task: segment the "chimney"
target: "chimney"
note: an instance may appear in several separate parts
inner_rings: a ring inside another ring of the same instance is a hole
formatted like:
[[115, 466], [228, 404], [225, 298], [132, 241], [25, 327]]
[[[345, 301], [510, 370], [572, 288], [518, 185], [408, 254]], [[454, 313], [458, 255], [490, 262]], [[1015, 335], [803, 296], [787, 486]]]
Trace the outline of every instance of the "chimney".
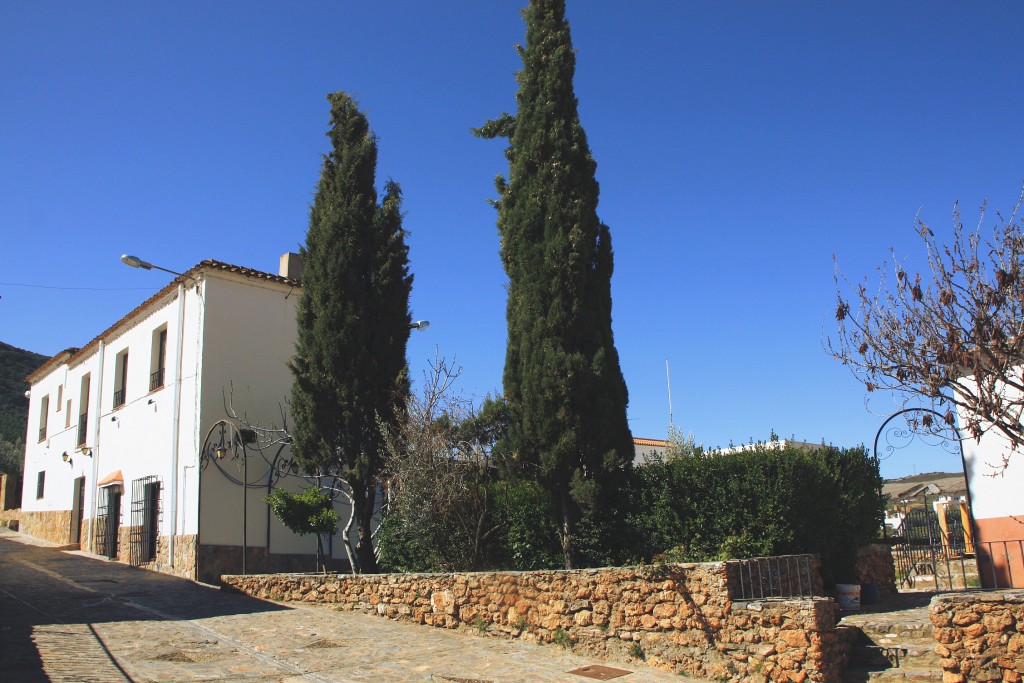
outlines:
[[304, 263], [300, 254], [289, 252], [280, 257], [279, 275], [297, 281], [301, 281], [304, 268]]

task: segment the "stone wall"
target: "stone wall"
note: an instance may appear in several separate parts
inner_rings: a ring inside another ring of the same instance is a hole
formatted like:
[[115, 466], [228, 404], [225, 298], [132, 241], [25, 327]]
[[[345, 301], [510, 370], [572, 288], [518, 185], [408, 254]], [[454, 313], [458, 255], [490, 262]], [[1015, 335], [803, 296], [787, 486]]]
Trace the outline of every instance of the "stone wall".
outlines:
[[61, 545], [66, 545], [70, 543], [71, 510], [55, 511], [32, 511], [12, 510], [7, 513], [7, 517], [18, 522], [18, 531], [25, 534]]
[[223, 586], [264, 599], [326, 603], [342, 608], [436, 627], [474, 629], [487, 634], [553, 643], [590, 655], [646, 661], [649, 665], [686, 675], [728, 680], [831, 683], [838, 680], [846, 655], [836, 636], [837, 607], [830, 598], [733, 602], [729, 595], [726, 563], [707, 563], [585, 570], [440, 574], [222, 576]]
[[937, 595], [930, 603], [930, 617], [938, 644], [935, 652], [940, 655], [944, 683], [960, 683], [990, 681], [1018, 683], [1024, 679], [1024, 591]]
[[[248, 547], [245, 556], [247, 573], [258, 573], [299, 572], [314, 571], [317, 566], [316, 554], [294, 553], [269, 553], [266, 547]], [[229, 546], [201, 544], [198, 550], [198, 580], [210, 583], [216, 583], [222, 575], [242, 572], [242, 546]], [[349, 564], [347, 560], [324, 557], [329, 571], [349, 573]]]
[[896, 583], [895, 566], [891, 548], [888, 544], [877, 543], [859, 548], [856, 563], [857, 578], [861, 584], [876, 584], [878, 591], [878, 597], [882, 599], [898, 594]]

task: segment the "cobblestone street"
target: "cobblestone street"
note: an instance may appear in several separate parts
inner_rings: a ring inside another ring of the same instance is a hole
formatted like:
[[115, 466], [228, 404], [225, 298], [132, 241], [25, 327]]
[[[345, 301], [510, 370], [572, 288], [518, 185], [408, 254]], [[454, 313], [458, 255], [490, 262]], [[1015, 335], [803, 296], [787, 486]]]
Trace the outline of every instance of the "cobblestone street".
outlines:
[[196, 583], [97, 559], [80, 552], [63, 551], [0, 527], [0, 680], [15, 683], [42, 681], [142, 681], [365, 682], [398, 683], [463, 679], [493, 683], [534, 682], [583, 682], [590, 679], [567, 672], [596, 663], [630, 672], [616, 680], [626, 683], [685, 682], [689, 680], [640, 665], [587, 660], [556, 648], [396, 623], [381, 618], [332, 610], [326, 607], [285, 605], [260, 601]]

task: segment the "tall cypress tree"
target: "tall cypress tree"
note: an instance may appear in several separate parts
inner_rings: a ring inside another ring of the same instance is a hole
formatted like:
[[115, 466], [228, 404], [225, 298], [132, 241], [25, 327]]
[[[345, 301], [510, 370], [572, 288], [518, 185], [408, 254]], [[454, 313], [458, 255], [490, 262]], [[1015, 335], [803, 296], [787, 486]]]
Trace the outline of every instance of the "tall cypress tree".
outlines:
[[510, 441], [521, 461], [532, 464], [550, 493], [566, 566], [573, 567], [578, 561], [575, 537], [581, 514], [594, 515], [607, 505], [622, 472], [630, 466], [633, 450], [626, 414], [628, 397], [612, 335], [610, 281], [613, 265], [610, 232], [597, 216], [598, 184], [595, 178], [596, 166], [579, 119], [573, 84], [575, 58], [563, 0], [532, 0], [524, 13], [527, 28], [525, 48], [519, 47], [524, 67], [518, 74], [517, 114], [492, 120], [475, 132], [484, 137], [508, 137], [509, 180], [498, 177], [498, 220], [503, 265], [509, 278], [507, 309], [508, 340], [503, 382], [511, 414]]
[[371, 573], [378, 571], [371, 540], [376, 487], [383, 454], [382, 424], [398, 424], [409, 389], [406, 366], [406, 347], [410, 331], [409, 297], [412, 283], [401, 213], [401, 190], [396, 183], [388, 181], [381, 203], [375, 188], [377, 144], [364, 115], [349, 95], [341, 92], [330, 94], [332, 151], [325, 156], [302, 253], [305, 259], [303, 289], [297, 312], [298, 339], [292, 369], [293, 455], [307, 473], [317, 476], [336, 476], [348, 483], [354, 503], [358, 540], [355, 551], [360, 572]]

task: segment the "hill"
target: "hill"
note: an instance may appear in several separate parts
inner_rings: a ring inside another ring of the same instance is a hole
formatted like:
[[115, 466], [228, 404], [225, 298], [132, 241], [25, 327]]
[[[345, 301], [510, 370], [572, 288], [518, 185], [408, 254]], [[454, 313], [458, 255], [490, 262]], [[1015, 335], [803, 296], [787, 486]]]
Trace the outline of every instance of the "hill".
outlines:
[[28, 401], [23, 394], [30, 386], [23, 380], [27, 375], [42, 365], [49, 357], [0, 342], [0, 442], [6, 441], [11, 442], [23, 440], [26, 433], [26, 424], [28, 408]]

